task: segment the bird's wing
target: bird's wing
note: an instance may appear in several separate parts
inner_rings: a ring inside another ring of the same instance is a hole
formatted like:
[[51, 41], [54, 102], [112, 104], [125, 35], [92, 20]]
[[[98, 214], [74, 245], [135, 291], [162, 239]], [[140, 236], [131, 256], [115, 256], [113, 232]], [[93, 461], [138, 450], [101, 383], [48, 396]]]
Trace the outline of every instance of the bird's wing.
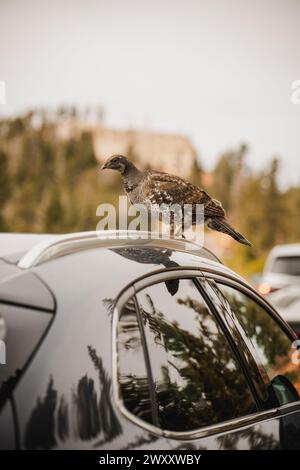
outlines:
[[149, 171], [144, 181], [142, 189], [143, 197], [145, 200], [149, 200], [151, 204], [168, 204], [166, 205], [177, 204], [181, 205], [188, 204], [204, 204], [204, 210], [205, 218], [216, 217], [224, 217], [225, 212], [220, 202], [212, 198], [202, 189], [177, 176], [157, 171]]
[[201, 190], [190, 183], [179, 177], [158, 171], [149, 171], [143, 185], [143, 190], [144, 196], [152, 199], [152, 203], [159, 204], [185, 204], [198, 202], [198, 200], [203, 198], [203, 193]]

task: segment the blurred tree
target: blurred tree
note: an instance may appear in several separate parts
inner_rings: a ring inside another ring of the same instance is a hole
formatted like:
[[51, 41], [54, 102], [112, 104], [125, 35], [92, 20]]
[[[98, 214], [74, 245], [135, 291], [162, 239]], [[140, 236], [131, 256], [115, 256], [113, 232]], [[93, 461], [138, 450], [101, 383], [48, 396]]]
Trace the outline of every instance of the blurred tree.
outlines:
[[4, 151], [0, 150], [0, 231], [4, 231], [8, 229], [8, 226], [5, 220], [4, 212], [4, 208], [6, 204], [10, 197], [11, 191], [11, 184], [10, 175], [8, 169], [8, 159], [7, 155]]
[[[91, 132], [78, 130], [69, 137], [63, 139], [59, 137], [57, 131], [60, 125], [70, 119], [80, 117], [75, 107], [65, 106], [54, 112], [45, 110], [30, 112], [24, 116], [13, 119], [0, 119], [0, 230], [39, 232], [59, 232], [94, 229], [97, 223], [96, 208], [103, 201], [114, 204], [118, 207], [118, 196], [123, 193], [119, 176], [113, 173], [105, 175], [98, 171], [93, 145], [93, 137]], [[207, 188], [212, 197], [220, 199], [227, 211], [229, 220], [254, 243], [253, 249], [248, 249], [233, 242], [228, 244], [227, 262], [233, 267], [244, 274], [260, 270], [270, 248], [277, 243], [300, 242], [300, 185], [282, 190], [278, 187], [278, 160], [274, 159], [265, 172], [255, 172], [248, 169], [246, 158], [248, 148], [244, 143], [236, 149], [222, 154], [216, 165], [211, 178], [212, 184]], [[201, 185], [202, 169], [195, 158], [194, 166], [189, 178], [194, 184]], [[140, 156], [131, 144], [127, 150], [127, 155], [140, 166]]]
[[46, 232], [53, 233], [61, 233], [64, 229], [65, 222], [64, 221], [64, 211], [63, 206], [61, 200], [59, 188], [53, 185], [49, 201], [45, 211], [45, 215], [44, 228]]
[[139, 164], [140, 158], [139, 160], [139, 156], [136, 152], [133, 145], [132, 146], [132, 142], [131, 144], [129, 144], [127, 151], [125, 154], [129, 160], [136, 164]]
[[196, 155], [195, 156], [193, 166], [190, 177], [189, 176], [189, 181], [197, 186], [201, 186], [201, 178], [202, 168]]
[[66, 164], [66, 172], [65, 176], [70, 182], [73, 177], [78, 176], [80, 172], [92, 166], [95, 166], [96, 161], [93, 147], [93, 143], [92, 136], [90, 132], [84, 132], [78, 137], [72, 137], [65, 142], [63, 151], [65, 156]]
[[28, 180], [15, 189], [10, 209], [9, 224], [13, 231], [20, 232], [40, 232], [41, 230], [38, 223], [39, 209], [42, 194], [38, 196], [36, 191], [36, 187], [29, 178]]
[[245, 144], [242, 144], [237, 151], [231, 151], [227, 152], [221, 156], [213, 172], [213, 186], [212, 191], [213, 197], [220, 200], [226, 210], [230, 210], [235, 205], [240, 188], [242, 185], [242, 179], [241, 179], [244, 167], [244, 161], [248, 148]]
[[292, 243], [299, 242], [300, 238], [300, 225], [298, 221], [300, 217], [300, 186], [295, 186], [287, 189], [281, 196], [281, 204], [282, 208], [281, 215], [281, 226], [280, 224], [281, 229], [279, 235], [279, 242], [282, 243], [288, 242]]
[[279, 159], [274, 158], [271, 163], [270, 167], [262, 181], [264, 191], [263, 208], [263, 218], [261, 248], [266, 250], [278, 242], [279, 235], [281, 228], [281, 217], [278, 215], [282, 213], [281, 206], [281, 195], [277, 183]]
[[264, 172], [249, 175], [244, 180], [238, 198], [239, 204], [235, 213], [235, 220], [238, 226], [238, 229], [248, 237], [254, 245], [251, 250], [246, 250], [242, 247], [235, 244], [232, 246], [229, 264], [235, 269], [241, 271], [241, 266], [248, 266], [245, 272], [242, 267], [243, 274], [247, 274], [247, 269], [253, 272], [257, 272], [261, 270], [268, 251], [276, 244], [289, 241], [287, 235], [284, 235], [284, 225], [283, 221], [285, 218], [287, 226], [291, 223], [286, 220], [284, 197], [283, 193], [280, 192], [277, 181], [278, 173], [278, 159], [273, 159], [268, 169]]

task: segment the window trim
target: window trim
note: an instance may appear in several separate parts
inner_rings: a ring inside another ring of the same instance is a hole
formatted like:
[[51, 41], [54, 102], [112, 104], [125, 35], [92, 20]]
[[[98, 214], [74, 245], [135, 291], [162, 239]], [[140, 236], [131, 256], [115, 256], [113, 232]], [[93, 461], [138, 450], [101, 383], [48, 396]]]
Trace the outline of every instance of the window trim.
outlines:
[[235, 288], [246, 295], [247, 295], [262, 306], [281, 327], [287, 334], [292, 340], [298, 339], [294, 332], [291, 328], [281, 317], [278, 313], [267, 300], [260, 296], [260, 294], [251, 286], [240, 280], [227, 275], [223, 273], [217, 273], [210, 271], [208, 271], [203, 273], [206, 278], [210, 280], [214, 280], [218, 285], [218, 282]]
[[[230, 287], [234, 288], [239, 291], [243, 294], [249, 297], [260, 305], [283, 330], [287, 335], [290, 338], [291, 342], [298, 339], [293, 331], [290, 327], [280, 316], [277, 312], [267, 300], [262, 297], [257, 293], [255, 289], [245, 283], [222, 274], [212, 273], [208, 274], [207, 278], [214, 281], [218, 288], [218, 283]], [[283, 405], [279, 405], [275, 408], [280, 416], [284, 415], [290, 412], [300, 410], [300, 399], [299, 402], [293, 402]], [[253, 358], [255, 363], [257, 363], [256, 357], [253, 354], [252, 350], [248, 348]], [[235, 314], [234, 314], [235, 321], [239, 322]], [[243, 335], [247, 336], [245, 331]], [[261, 366], [265, 369], [262, 363]], [[240, 324], [242, 328], [244, 327]]]
[[[202, 438], [219, 433], [247, 427], [250, 425], [279, 416], [279, 412], [278, 408], [273, 408], [269, 410], [264, 410], [220, 423], [203, 427], [189, 431], [174, 431], [166, 430], [145, 421], [141, 419], [132, 413], [126, 408], [122, 399], [118, 378], [118, 349], [117, 345], [118, 335], [118, 325], [122, 310], [127, 301], [134, 296], [141, 290], [151, 285], [175, 278], [195, 280], [198, 277], [205, 277], [204, 273], [200, 270], [195, 268], [178, 268], [154, 273], [143, 277], [134, 282], [122, 291], [116, 300], [112, 322], [112, 391], [113, 399], [118, 409], [123, 416], [136, 425], [145, 430], [157, 436], [181, 440], [189, 440]], [[238, 356], [236, 361], [240, 362]]]
[[138, 303], [136, 293], [133, 298], [134, 302], [135, 310], [140, 333], [145, 366], [148, 382], [149, 393], [149, 397], [151, 404], [151, 412], [154, 425], [155, 426], [159, 427], [158, 411], [157, 402], [155, 394], [155, 388], [152, 371], [151, 363], [148, 346], [145, 333], [141, 312]]
[[[253, 364], [249, 365], [246, 360], [245, 356], [239, 349], [232, 338], [231, 334], [222, 318], [222, 315], [218, 307], [214, 305], [209, 293], [206, 292], [205, 287], [201, 285], [202, 279], [198, 276], [195, 281], [199, 291], [201, 295], [202, 295], [208, 306], [213, 313], [216, 320], [219, 324], [226, 338], [230, 348], [238, 363], [240, 367], [241, 371], [244, 376], [257, 407], [259, 411], [263, 411], [264, 409], [262, 400], [253, 380], [252, 381], [251, 375], [249, 372], [249, 366], [251, 370], [255, 367], [257, 368], [257, 364], [254, 357]], [[241, 339], [244, 345], [248, 350], [247, 344], [245, 342], [243, 337], [240, 333], [236, 326], [236, 324], [233, 320], [234, 328], [236, 333]], [[204, 282], [208, 281], [205, 276], [203, 276]], [[253, 360], [253, 358], [250, 351], [250, 355]], [[226, 305], [225, 309], [227, 313]]]
[[117, 408], [121, 414], [130, 421], [149, 432], [159, 436], [164, 436], [163, 431], [158, 427], [141, 419], [129, 411], [125, 406], [121, 395], [120, 386], [118, 378], [118, 365], [119, 361], [118, 344], [118, 326], [123, 308], [129, 299], [135, 297], [136, 292], [134, 286], [130, 285], [127, 289], [122, 291], [117, 300], [114, 308], [112, 320], [112, 396]]

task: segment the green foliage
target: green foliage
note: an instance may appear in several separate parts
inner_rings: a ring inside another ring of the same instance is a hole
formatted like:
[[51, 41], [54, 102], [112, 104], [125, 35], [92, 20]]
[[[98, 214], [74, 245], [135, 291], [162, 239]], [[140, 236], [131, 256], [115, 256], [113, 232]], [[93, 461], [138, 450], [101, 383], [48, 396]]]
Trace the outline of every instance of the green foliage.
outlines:
[[3, 206], [9, 198], [10, 196], [11, 186], [10, 181], [10, 177], [8, 169], [8, 161], [7, 154], [3, 151], [0, 150], [0, 206]]
[[[0, 121], [1, 146], [0, 151], [0, 230], [6, 230], [26, 232], [37, 232], [60, 233], [81, 230], [94, 230], [97, 224], [96, 209], [100, 202], [115, 202], [118, 195], [122, 190], [117, 176], [107, 181], [98, 171], [93, 146], [92, 134], [87, 131], [78, 132], [66, 139], [57, 138], [57, 124], [65, 119], [75, 118], [77, 111], [72, 108], [64, 107], [58, 110], [52, 121], [48, 121], [45, 112], [30, 113], [24, 117], [11, 120]], [[34, 120], [37, 116], [40, 122], [38, 126], [34, 125]]]
[[233, 243], [226, 261], [231, 267], [246, 276], [257, 273], [262, 271], [265, 259], [270, 249], [277, 244], [296, 242], [300, 242], [300, 226], [298, 222], [300, 215], [300, 187], [290, 188], [284, 191], [279, 189], [278, 180], [279, 159], [274, 158], [264, 172], [250, 172], [245, 162], [246, 146], [242, 146], [237, 152], [230, 152], [222, 156], [217, 164], [213, 174], [214, 182], [211, 195], [221, 200], [227, 210], [227, 216], [234, 226], [254, 244], [252, 249]]
[[63, 147], [63, 150], [67, 164], [68, 168], [68, 172], [69, 178], [78, 175], [82, 171], [92, 166], [95, 166], [95, 158], [94, 154], [92, 138], [91, 134], [87, 132], [83, 132], [79, 137], [75, 138], [73, 137], [66, 141]]
[[247, 146], [242, 144], [237, 151], [227, 152], [221, 156], [215, 168], [213, 175], [214, 179], [213, 190], [214, 197], [222, 202], [225, 210], [231, 210], [235, 205], [236, 196], [239, 191], [241, 182], [245, 168], [244, 167], [244, 161], [247, 150]]
[[189, 180], [194, 184], [198, 186], [202, 185], [201, 184], [201, 177], [202, 169], [197, 159], [197, 156], [195, 155], [194, 163], [193, 166]]
[[8, 169], [8, 159], [6, 153], [0, 149], [0, 231], [7, 230], [7, 224], [5, 220], [4, 211], [5, 206], [10, 197], [11, 190], [11, 186], [10, 175]]
[[50, 199], [45, 211], [45, 221], [44, 223], [45, 231], [50, 233], [53, 232], [57, 232], [61, 231], [61, 230], [64, 225], [64, 212], [62, 203], [60, 193], [58, 189], [54, 187], [50, 196]]
[[[116, 203], [119, 195], [123, 193], [120, 179], [117, 174], [102, 174], [98, 170], [93, 147], [93, 138], [91, 132], [76, 130], [67, 138], [59, 138], [57, 132], [59, 125], [67, 120], [76, 121], [79, 112], [72, 107], [63, 106], [49, 118], [45, 111], [37, 111], [18, 118], [0, 120], [0, 230], [36, 232], [64, 232], [95, 229], [97, 224], [96, 208], [101, 202]], [[275, 158], [263, 172], [254, 172], [249, 170], [246, 159], [248, 148], [243, 143], [238, 149], [222, 154], [212, 174], [213, 186], [205, 188], [213, 197], [222, 201], [229, 219], [237, 229], [253, 242], [254, 248], [246, 248], [233, 242], [228, 253], [226, 261], [238, 271], [245, 275], [260, 271], [267, 254], [274, 244], [300, 241], [300, 187], [296, 186], [282, 190], [277, 186], [279, 161]], [[202, 169], [195, 155], [195, 160], [190, 179], [194, 184], [201, 186]], [[127, 150], [127, 155], [134, 161], [139, 162], [139, 156], [130, 145]]]

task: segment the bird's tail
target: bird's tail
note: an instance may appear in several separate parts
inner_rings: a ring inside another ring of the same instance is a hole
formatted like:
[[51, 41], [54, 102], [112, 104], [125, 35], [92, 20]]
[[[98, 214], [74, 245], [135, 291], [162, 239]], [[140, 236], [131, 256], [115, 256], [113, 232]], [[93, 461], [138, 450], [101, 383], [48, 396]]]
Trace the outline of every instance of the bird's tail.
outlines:
[[209, 228], [226, 234], [230, 236], [237, 241], [242, 244], [250, 246], [253, 246], [251, 242], [246, 239], [243, 235], [238, 232], [223, 218], [215, 218], [210, 220], [208, 224], [207, 224]]

